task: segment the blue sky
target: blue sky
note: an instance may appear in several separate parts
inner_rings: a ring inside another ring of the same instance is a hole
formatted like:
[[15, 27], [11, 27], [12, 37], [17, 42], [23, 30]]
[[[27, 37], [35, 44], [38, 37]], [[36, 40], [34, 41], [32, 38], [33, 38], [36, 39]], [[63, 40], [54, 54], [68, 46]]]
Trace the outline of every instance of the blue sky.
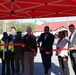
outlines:
[[[72, 17], [61, 17], [49, 18], [36, 18], [36, 23], [39, 24], [39, 25], [44, 23], [44, 19], [45, 21], [46, 22], [54, 22], [65, 21], [70, 20], [68, 21], [72, 20], [76, 20], [76, 16]], [[22, 22], [35, 22], [35, 19], [22, 19], [21, 23]]]
[[[54, 22], [65, 21], [70, 20], [68, 21], [72, 20], [76, 20], [76, 16], [72, 16], [74, 17], [60, 17], [48, 18], [36, 18], [36, 24], [40, 25], [44, 23], [44, 19], [45, 21], [46, 22]], [[17, 21], [24, 22], [35, 22], [35, 19], [17, 19]], [[9, 20], [8, 19], [8, 21], [9, 21]]]

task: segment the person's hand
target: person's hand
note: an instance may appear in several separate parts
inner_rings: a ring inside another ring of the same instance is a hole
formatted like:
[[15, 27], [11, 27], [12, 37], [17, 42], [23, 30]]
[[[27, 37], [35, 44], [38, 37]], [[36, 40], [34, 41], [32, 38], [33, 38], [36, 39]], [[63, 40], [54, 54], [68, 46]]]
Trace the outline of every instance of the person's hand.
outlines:
[[66, 61], [66, 57], [63, 57], [63, 61]]
[[36, 50], [32, 48], [31, 48], [32, 51]]
[[22, 44], [22, 47], [25, 47], [25, 44]]
[[40, 51], [44, 49], [41, 47], [39, 47]]
[[37, 53], [34, 51], [34, 55], [35, 57]]
[[76, 50], [76, 45], [73, 45], [75, 50]]
[[46, 54], [50, 54], [51, 52], [46, 51]]

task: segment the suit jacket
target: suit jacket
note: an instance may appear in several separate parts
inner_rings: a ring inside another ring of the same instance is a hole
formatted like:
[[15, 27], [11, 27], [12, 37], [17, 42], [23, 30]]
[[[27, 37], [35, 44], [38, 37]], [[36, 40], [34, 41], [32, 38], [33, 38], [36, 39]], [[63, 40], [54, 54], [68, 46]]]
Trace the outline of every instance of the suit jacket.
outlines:
[[39, 42], [43, 43], [42, 44], [41, 47], [43, 47], [43, 50], [39, 52], [46, 52], [46, 51], [50, 52], [53, 48], [52, 48], [54, 41], [54, 36], [50, 33], [49, 32], [47, 36], [45, 40], [45, 33], [42, 33], [39, 38], [38, 41]]
[[[72, 48], [74, 44], [75, 46], [76, 44], [76, 31], [73, 36], [72, 40], [69, 44], [69, 48], [70, 46], [70, 44]], [[74, 52], [76, 54], [76, 50], [71, 50], [70, 52], [70, 56], [74, 56], [73, 55]], [[75, 56], [76, 56], [76, 55], [75, 55]]]
[[27, 34], [23, 36], [23, 41], [22, 39], [23, 44], [27, 45], [24, 47], [24, 51], [28, 51], [27, 52], [31, 51], [32, 52], [31, 48], [35, 49], [36, 54], [37, 53], [37, 49], [36, 38], [34, 35], [30, 35], [30, 36]]
[[[18, 53], [23, 54], [24, 52], [23, 47], [21, 46], [14, 46], [14, 50], [15, 54]], [[19, 38], [18, 40], [17, 36], [13, 42], [14, 43], [22, 43], [22, 38]]]
[[10, 33], [9, 38], [13, 41], [14, 41], [17, 35], [14, 35], [15, 36], [14, 40], [12, 36], [14, 36], [11, 34]]
[[73, 37], [72, 42], [71, 43], [73, 48], [73, 44], [76, 45], [76, 31]]

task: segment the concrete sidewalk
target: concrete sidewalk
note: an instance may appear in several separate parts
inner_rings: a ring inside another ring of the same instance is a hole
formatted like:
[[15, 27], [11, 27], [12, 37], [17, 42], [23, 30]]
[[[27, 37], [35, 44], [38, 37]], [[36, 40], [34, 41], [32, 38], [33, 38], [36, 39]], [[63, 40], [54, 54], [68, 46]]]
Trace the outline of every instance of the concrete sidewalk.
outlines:
[[[39, 52], [38, 53], [36, 57], [35, 56], [34, 65], [34, 75], [44, 75], [44, 69], [42, 63], [41, 56]], [[52, 70], [51, 75], [60, 75], [59, 72], [60, 74], [60, 69], [59, 64], [57, 58], [57, 56], [56, 56], [54, 51], [52, 58], [52, 64], [51, 62], [52, 67]], [[70, 60], [69, 58], [68, 62], [70, 73], [70, 75], [74, 75], [74, 74], [71, 64]], [[0, 75], [1, 75], [1, 67], [2, 65], [0, 60], [0, 62]], [[21, 69], [19, 75], [22, 75]]]
[[[34, 75], [44, 75], [44, 71], [43, 67], [40, 53], [39, 52], [35, 58], [35, 66]], [[52, 70], [51, 75], [60, 75], [59, 72], [60, 74], [60, 69], [57, 57], [55, 54], [55, 52], [54, 52], [52, 57], [52, 61], [51, 66], [52, 64]], [[68, 63], [70, 74], [70, 75], [74, 75], [74, 74], [71, 64], [70, 58], [68, 59]]]

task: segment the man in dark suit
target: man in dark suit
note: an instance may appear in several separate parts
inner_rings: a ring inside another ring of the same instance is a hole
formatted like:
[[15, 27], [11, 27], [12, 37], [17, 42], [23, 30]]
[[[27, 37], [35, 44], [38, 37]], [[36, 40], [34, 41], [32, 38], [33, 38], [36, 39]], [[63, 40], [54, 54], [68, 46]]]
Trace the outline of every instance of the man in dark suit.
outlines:
[[[15, 70], [14, 63], [14, 52], [11, 52], [11, 66], [12, 74], [15, 74]], [[13, 42], [14, 41], [16, 37], [16, 29], [17, 28], [13, 27], [11, 29], [11, 34], [9, 36], [10, 40], [11, 38]]]
[[[38, 44], [40, 51], [41, 55], [44, 68], [45, 72], [45, 75], [50, 75], [51, 73], [51, 58], [52, 54], [51, 50], [52, 52], [52, 48], [54, 41], [54, 36], [49, 32], [50, 28], [47, 26], [45, 26], [44, 31], [45, 32], [41, 34], [38, 40]], [[39, 44], [42, 43], [41, 45]], [[51, 52], [51, 53], [50, 54], [50, 52]]]
[[[69, 37], [69, 48], [75, 47], [73, 46], [75, 45], [76, 47], [76, 35], [75, 26], [72, 24], [69, 25], [69, 30], [71, 33]], [[73, 69], [75, 74], [76, 75], [76, 50], [74, 49], [70, 51], [70, 56], [72, 64]]]

